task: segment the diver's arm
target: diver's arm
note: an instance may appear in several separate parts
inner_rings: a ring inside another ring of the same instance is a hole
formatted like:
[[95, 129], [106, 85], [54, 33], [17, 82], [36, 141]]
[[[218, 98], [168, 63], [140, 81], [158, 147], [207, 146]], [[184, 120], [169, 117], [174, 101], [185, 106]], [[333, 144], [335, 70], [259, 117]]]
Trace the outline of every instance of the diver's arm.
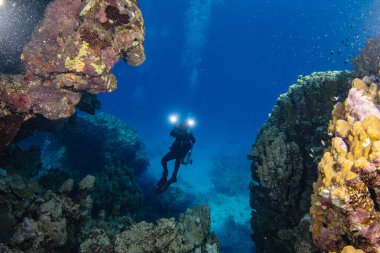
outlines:
[[177, 127], [174, 127], [170, 133], [170, 136], [177, 138], [178, 134], [178, 130]]

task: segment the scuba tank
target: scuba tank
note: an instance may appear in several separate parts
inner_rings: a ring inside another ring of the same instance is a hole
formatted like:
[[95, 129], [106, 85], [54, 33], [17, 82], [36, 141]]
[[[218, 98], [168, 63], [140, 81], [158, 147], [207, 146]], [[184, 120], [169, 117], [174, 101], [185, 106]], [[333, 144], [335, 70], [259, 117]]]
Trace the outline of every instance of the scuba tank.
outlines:
[[192, 146], [185, 156], [181, 161], [181, 164], [186, 165], [190, 164], [191, 166], [192, 164], [192, 160], [191, 156], [192, 152]]

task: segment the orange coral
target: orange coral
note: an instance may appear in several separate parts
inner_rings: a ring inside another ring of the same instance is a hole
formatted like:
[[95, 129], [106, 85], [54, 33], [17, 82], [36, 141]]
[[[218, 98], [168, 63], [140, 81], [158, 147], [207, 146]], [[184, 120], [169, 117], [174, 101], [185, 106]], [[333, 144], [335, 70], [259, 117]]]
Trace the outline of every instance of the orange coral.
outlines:
[[352, 81], [352, 92], [343, 104], [339, 103], [335, 105], [329, 127], [329, 131], [335, 136], [331, 140], [331, 145], [325, 152], [318, 166], [320, 175], [318, 181], [314, 185], [314, 193], [312, 197], [312, 206], [310, 210], [313, 217], [312, 231], [315, 244], [324, 251], [332, 251], [345, 253], [354, 252], [358, 253], [365, 251], [357, 250], [351, 246], [346, 246], [347, 237], [355, 247], [359, 247], [367, 252], [377, 252], [380, 247], [380, 241], [377, 236], [380, 232], [380, 213], [374, 209], [376, 199], [370, 196], [375, 194], [372, 188], [380, 185], [380, 177], [377, 172], [380, 164], [380, 120], [378, 116], [380, 112], [376, 104], [379, 100], [378, 87], [373, 83], [369, 88], [360, 78]]

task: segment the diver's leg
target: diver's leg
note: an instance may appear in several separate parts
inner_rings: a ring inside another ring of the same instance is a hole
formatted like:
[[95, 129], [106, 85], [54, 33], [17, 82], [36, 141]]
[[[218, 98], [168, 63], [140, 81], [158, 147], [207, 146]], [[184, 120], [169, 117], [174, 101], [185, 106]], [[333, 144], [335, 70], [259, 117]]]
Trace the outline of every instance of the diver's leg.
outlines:
[[161, 164], [163, 168], [164, 172], [163, 170], [163, 176], [167, 177], [168, 173], [167, 163], [171, 160], [171, 152], [168, 152], [161, 160]]
[[181, 158], [177, 158], [175, 161], [175, 165], [173, 173], [171, 178], [170, 181], [175, 182], [177, 181], [177, 174], [180, 167], [181, 162]]
[[165, 191], [169, 188], [171, 184], [177, 181], [177, 175], [181, 162], [181, 157], [176, 157], [174, 170], [171, 178], [166, 182], [165, 186], [161, 189], [160, 188], [160, 192], [164, 192]]
[[174, 158], [174, 156], [172, 152], [168, 152], [161, 160], [161, 164], [163, 168], [163, 173], [162, 177], [157, 184], [157, 185], [159, 189], [163, 187], [167, 182], [168, 170], [167, 165], [168, 161], [173, 160]]

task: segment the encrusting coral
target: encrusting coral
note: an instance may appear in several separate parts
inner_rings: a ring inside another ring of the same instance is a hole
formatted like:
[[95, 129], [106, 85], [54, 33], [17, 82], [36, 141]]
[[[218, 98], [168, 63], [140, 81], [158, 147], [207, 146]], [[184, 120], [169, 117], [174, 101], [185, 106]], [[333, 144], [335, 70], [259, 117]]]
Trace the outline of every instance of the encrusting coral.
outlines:
[[[313, 186], [312, 205], [310, 212], [313, 216], [312, 225], [312, 234], [315, 245], [324, 251], [361, 252], [374, 253], [380, 251], [380, 212], [379, 208], [380, 200], [379, 196], [380, 178], [379, 170], [380, 162], [380, 112], [379, 108], [380, 94], [378, 90], [378, 85], [366, 78], [367, 83], [359, 79], [353, 80], [347, 99], [342, 103], [337, 103], [334, 107], [328, 130], [331, 136], [331, 142], [318, 165], [319, 177], [317, 181]], [[352, 247], [345, 247], [348, 243], [360, 250], [354, 251]]]
[[[83, 217], [89, 216], [89, 211], [92, 207], [92, 200], [88, 193], [92, 186], [88, 184], [86, 189], [82, 189], [75, 200], [72, 199], [66, 195], [58, 195], [49, 190], [44, 192], [37, 182], [14, 175], [9, 175], [5, 174], [0, 177], [0, 195], [2, 207], [0, 214], [0, 236], [2, 243], [6, 242], [11, 249], [15, 250], [37, 252], [52, 252], [59, 248], [64, 249], [77, 231], [79, 231], [69, 224], [79, 224]], [[66, 252], [70, 251], [66, 248]]]
[[156, 225], [145, 222], [141, 222], [132, 226], [132, 227], [116, 236], [115, 243], [115, 251], [119, 253], [136, 252], [144, 252], [148, 253], [161, 252], [175, 253], [186, 252], [196, 252], [215, 253], [219, 252], [219, 244], [215, 236], [209, 233], [210, 227], [210, 211], [208, 207], [204, 206], [200, 206], [188, 211], [185, 214], [180, 216], [178, 222], [173, 219], [162, 219], [158, 220]]
[[[260, 130], [257, 136], [256, 141], [248, 157], [252, 160], [251, 171], [253, 180], [259, 183], [250, 183], [250, 204], [253, 210], [252, 214], [251, 225], [253, 232], [253, 239], [256, 244], [257, 252], [294, 252], [295, 248], [308, 249], [311, 253], [312, 243], [305, 241], [307, 236], [295, 229], [304, 215], [308, 213], [310, 205], [310, 196], [312, 192], [312, 183], [318, 178], [315, 169], [318, 159], [322, 154], [324, 147], [323, 141], [328, 139], [327, 127], [330, 117], [332, 107], [340, 97], [345, 97], [349, 89], [352, 76], [351, 72], [319, 72], [309, 76], [301, 77], [297, 80], [297, 84], [291, 86], [286, 94], [281, 95], [271, 113], [268, 121]], [[298, 232], [287, 240], [281, 240], [285, 237], [278, 237], [278, 234], [282, 235], [284, 231], [290, 230]]]
[[363, 78], [366, 76], [375, 76], [380, 74], [379, 56], [380, 48], [380, 35], [376, 37], [376, 38], [368, 40], [365, 47], [362, 49], [359, 55], [355, 57], [353, 61], [354, 65], [354, 72], [356, 77]]
[[8, 175], [4, 170], [0, 170], [0, 203], [2, 207], [0, 211], [0, 252], [81, 252], [86, 253], [95, 252], [99, 253], [106, 252], [110, 253], [117, 252], [152, 252], [185, 253], [189, 252], [206, 253], [219, 253], [219, 243], [214, 234], [210, 233], [211, 222], [210, 217], [210, 209], [206, 206], [200, 206], [187, 210], [185, 214], [180, 215], [178, 221], [173, 218], [159, 220], [154, 224], [143, 221], [138, 223], [125, 217], [115, 220], [118, 224], [105, 219], [104, 212], [100, 212], [98, 217], [93, 217], [91, 211], [93, 204], [91, 192], [95, 186], [94, 176], [88, 175], [75, 185], [72, 179], [66, 180], [60, 188], [62, 193], [55, 193], [50, 190], [44, 191], [37, 182], [14, 175]]
[[74, 113], [83, 93], [96, 94], [100, 92], [110, 92], [116, 89], [116, 80], [110, 71], [120, 58], [124, 59], [131, 65], [136, 66], [141, 64], [145, 58], [143, 44], [145, 34], [142, 14], [135, 0], [55, 0], [47, 6], [44, 18], [35, 31], [30, 42], [25, 46], [21, 57], [23, 64], [23, 74], [15, 75], [0, 75], [0, 150], [11, 142], [23, 122], [39, 114], [49, 119], [67, 118]]

